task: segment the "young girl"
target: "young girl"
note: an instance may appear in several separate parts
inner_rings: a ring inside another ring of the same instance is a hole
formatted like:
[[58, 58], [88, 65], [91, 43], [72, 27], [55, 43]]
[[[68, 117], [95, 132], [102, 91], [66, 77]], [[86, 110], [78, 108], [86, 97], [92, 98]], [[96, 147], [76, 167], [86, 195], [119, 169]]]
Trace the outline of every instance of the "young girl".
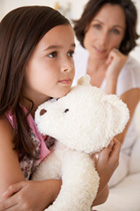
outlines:
[[[7, 14], [1, 22], [0, 27], [0, 147], [0, 210], [7, 210], [11, 211], [22, 210], [32, 210], [36, 211], [43, 210], [47, 207], [54, 201], [58, 194], [61, 186], [61, 180], [30, 181], [31, 177], [36, 168], [43, 159], [51, 152], [51, 148], [47, 148], [51, 138], [44, 137], [38, 132], [33, 119], [36, 108], [42, 103], [52, 97], [57, 98], [64, 96], [69, 92], [74, 76], [74, 69], [73, 54], [75, 46], [74, 41], [74, 34], [71, 26], [67, 19], [58, 12], [49, 7], [41, 6], [30, 6], [16, 9]], [[105, 149], [101, 153], [97, 162], [97, 169], [101, 178], [100, 186], [98, 194], [94, 204], [100, 204], [106, 200], [108, 192], [107, 183], [118, 164], [120, 146], [116, 139]]]

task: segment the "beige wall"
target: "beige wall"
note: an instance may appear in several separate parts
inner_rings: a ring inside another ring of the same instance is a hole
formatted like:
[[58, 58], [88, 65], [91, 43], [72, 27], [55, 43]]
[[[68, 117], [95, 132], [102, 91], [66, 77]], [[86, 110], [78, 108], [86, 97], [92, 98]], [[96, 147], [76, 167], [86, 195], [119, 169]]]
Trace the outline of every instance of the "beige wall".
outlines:
[[71, 5], [71, 12], [72, 18], [76, 18], [80, 17], [80, 15], [83, 9], [83, 6], [86, 4], [87, 0], [0, 0], [0, 18], [1, 20], [3, 16], [11, 10], [15, 8], [20, 6], [33, 5], [44, 5], [54, 7], [56, 2], [59, 2], [60, 6], [61, 6], [65, 9], [67, 8], [69, 1]]
[[[87, 0], [0, 0], [0, 18], [1, 20], [3, 16], [11, 10], [15, 8], [20, 6], [31, 5], [45, 5], [49, 6], [54, 7], [55, 3], [57, 2], [61, 3], [59, 4], [65, 8], [66, 8], [68, 3], [70, 2], [71, 4], [71, 10], [72, 18], [78, 18], [82, 12], [83, 10], [84, 5], [89, 1]], [[134, 1], [138, 9], [139, 12], [140, 10], [140, 0], [136, 0]]]
[[[70, 1], [71, 7], [71, 18], [75, 19], [79, 18], [83, 10], [84, 6], [88, 1], [89, 0], [0, 0], [0, 20], [2, 19], [4, 15], [8, 13], [9, 11], [17, 7], [29, 5], [44, 5], [48, 6], [55, 7], [55, 3], [58, 2], [59, 2], [59, 5], [64, 9], [63, 12], [67, 9], [68, 4]], [[136, 47], [134, 51], [131, 53], [139, 62], [140, 60], [140, 47]], [[139, 19], [138, 22], [138, 31], [140, 34], [140, 0], [135, 0], [135, 3], [138, 10]], [[140, 38], [138, 41], [138, 44], [140, 44]], [[69, 13], [67, 13], [66, 16], [68, 15], [69, 17]]]

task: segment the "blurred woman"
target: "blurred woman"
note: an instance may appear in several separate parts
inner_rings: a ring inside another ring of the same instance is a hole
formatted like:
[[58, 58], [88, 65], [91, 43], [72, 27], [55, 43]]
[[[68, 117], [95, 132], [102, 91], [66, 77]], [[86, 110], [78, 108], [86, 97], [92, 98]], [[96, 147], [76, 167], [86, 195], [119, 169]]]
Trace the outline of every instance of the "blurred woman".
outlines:
[[74, 28], [76, 36], [81, 45], [76, 48], [74, 59], [75, 61], [75, 75], [74, 84], [77, 83], [78, 78], [85, 74], [89, 74], [91, 78], [91, 85], [99, 87], [109, 94], [117, 94], [127, 105], [130, 111], [130, 119], [123, 133], [119, 134], [117, 138], [122, 145], [122, 148], [120, 156], [120, 164], [113, 176], [110, 182], [110, 186], [116, 184], [125, 177], [128, 172], [129, 158], [131, 148], [136, 140], [135, 126], [134, 123], [133, 118], [135, 110], [140, 98], [140, 64], [133, 58], [129, 54], [136, 45], [136, 41], [139, 36], [136, 31], [137, 15], [136, 7], [131, 0], [90, 0], [87, 4], [79, 20], [74, 21]]

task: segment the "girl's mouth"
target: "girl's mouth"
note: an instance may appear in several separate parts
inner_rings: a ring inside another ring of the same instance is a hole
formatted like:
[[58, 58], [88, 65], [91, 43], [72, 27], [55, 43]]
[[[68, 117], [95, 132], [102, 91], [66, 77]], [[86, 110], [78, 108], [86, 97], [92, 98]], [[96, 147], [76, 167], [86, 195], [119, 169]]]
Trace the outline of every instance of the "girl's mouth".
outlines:
[[71, 79], [63, 79], [59, 81], [59, 83], [64, 84], [71, 84]]

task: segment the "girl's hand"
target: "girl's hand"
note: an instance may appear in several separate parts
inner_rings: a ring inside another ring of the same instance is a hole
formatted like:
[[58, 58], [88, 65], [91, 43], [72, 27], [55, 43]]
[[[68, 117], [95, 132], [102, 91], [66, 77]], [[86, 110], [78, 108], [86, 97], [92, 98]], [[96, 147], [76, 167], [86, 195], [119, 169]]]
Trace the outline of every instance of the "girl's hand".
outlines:
[[117, 167], [119, 163], [119, 157], [121, 146], [120, 142], [116, 139], [114, 138], [108, 146], [109, 147], [105, 148], [99, 153], [93, 156], [96, 169], [100, 177], [100, 182], [98, 192], [96, 197], [94, 201], [93, 202], [93, 206], [95, 206], [104, 203], [107, 199], [109, 193], [108, 186], [107, 184], [112, 175]]
[[22, 181], [15, 184], [11, 185], [5, 193], [3, 193], [3, 199], [4, 199], [0, 204], [0, 210], [18, 211], [22, 210], [23, 211], [42, 211], [47, 207], [54, 201], [58, 194], [61, 186], [61, 181], [57, 180], [48, 180], [44, 181]]
[[119, 157], [121, 146], [120, 142], [115, 138], [111, 141], [111, 142], [108, 147], [103, 149], [98, 155], [98, 159], [96, 159], [95, 163], [97, 171], [100, 177], [100, 185], [99, 189], [102, 190], [107, 184], [112, 175], [117, 167], [119, 163]]
[[106, 74], [106, 78], [109, 79], [117, 80], [119, 74], [121, 70], [126, 62], [127, 58], [127, 56], [123, 54], [117, 49], [113, 48], [115, 49], [112, 49], [110, 53], [106, 62], [107, 67]]

